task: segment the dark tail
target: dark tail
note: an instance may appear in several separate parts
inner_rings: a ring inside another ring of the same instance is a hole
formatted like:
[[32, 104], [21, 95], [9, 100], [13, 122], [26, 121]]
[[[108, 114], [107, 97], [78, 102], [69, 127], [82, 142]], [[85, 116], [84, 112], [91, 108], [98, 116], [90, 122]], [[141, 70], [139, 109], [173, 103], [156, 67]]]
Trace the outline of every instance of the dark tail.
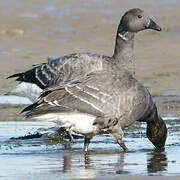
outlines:
[[24, 75], [24, 73], [18, 73], [14, 74], [10, 76], [9, 75], [6, 79], [17, 77], [19, 78], [20, 77]]
[[37, 103], [34, 103], [30, 105], [23, 109], [20, 113], [25, 113], [23, 112], [31, 111], [31, 110], [36, 108], [39, 104], [39, 102], [35, 102]]
[[45, 86], [41, 81], [40, 82], [36, 76], [36, 69], [40, 66], [36, 66], [38, 67], [35, 67], [27, 71], [20, 73], [14, 74], [8, 77], [7, 78], [7, 79], [16, 77], [15, 81], [25, 82], [30, 83], [36, 84], [38, 86], [42, 89], [46, 88], [45, 87]]
[[47, 95], [53, 91], [50, 90], [46, 90], [48, 91], [45, 91], [39, 96], [39, 100], [37, 102], [30, 105], [23, 109], [20, 113], [22, 113], [33, 110], [34, 109], [42, 103], [44, 102], [43, 97], [47, 96]]
[[25, 117], [27, 118], [31, 118], [36, 117], [47, 114], [51, 114], [59, 112], [59, 113], [61, 112], [65, 113], [63, 112], [72, 112], [71, 108], [60, 106], [54, 107], [56, 106], [50, 106], [47, 104], [42, 104], [39, 106], [40, 105], [36, 103], [34, 104], [33, 104], [25, 108], [22, 112], [25, 112]]

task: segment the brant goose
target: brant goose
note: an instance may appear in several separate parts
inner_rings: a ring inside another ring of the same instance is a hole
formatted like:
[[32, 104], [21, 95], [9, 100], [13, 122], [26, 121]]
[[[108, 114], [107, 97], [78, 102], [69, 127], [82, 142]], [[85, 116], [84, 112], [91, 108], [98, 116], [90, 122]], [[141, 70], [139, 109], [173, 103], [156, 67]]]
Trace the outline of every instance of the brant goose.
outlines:
[[30, 117], [40, 121], [51, 121], [55, 122], [65, 129], [81, 134], [85, 136], [84, 147], [84, 151], [88, 151], [89, 144], [92, 137], [99, 134], [109, 134], [116, 139], [118, 143], [126, 153], [129, 150], [123, 142], [123, 133], [122, 129], [130, 125], [136, 121], [143, 121], [147, 123], [147, 136], [157, 149], [163, 149], [165, 144], [167, 133], [167, 129], [165, 123], [158, 115], [157, 109], [148, 90], [129, 73], [120, 73], [109, 71], [102, 71], [100, 72], [93, 72], [88, 75], [63, 86], [50, 87], [42, 93], [37, 102], [25, 108], [22, 112], [26, 112], [26, 117]]
[[136, 8], [128, 11], [123, 15], [118, 27], [115, 45], [114, 53], [112, 57], [108, 57], [108, 56], [89, 53], [76, 53], [60, 57], [56, 59], [50, 60], [47, 62], [34, 67], [31, 69], [24, 72], [15, 74], [8, 77], [8, 78], [17, 77], [16, 81], [20, 81], [21, 83], [15, 87], [7, 94], [23, 96], [28, 97], [32, 102], [36, 102], [36, 101], [42, 90], [48, 87], [59, 84], [63, 84], [76, 78], [79, 76], [85, 76], [85, 75], [95, 71], [109, 70], [118, 71], [126, 70], [131, 74], [135, 74], [134, 56], [133, 52], [134, 40], [134, 35], [138, 32], [147, 29], [153, 29], [161, 32], [161, 29], [153, 20], [149, 18], [147, 14], [140, 9]]
[[135, 74], [134, 56], [133, 53], [134, 37], [135, 33], [147, 29], [153, 29], [158, 31], [162, 30], [153, 20], [148, 17], [148, 15], [141, 10], [136, 8], [137, 9], [132, 9], [126, 12], [123, 16], [118, 27], [117, 33], [114, 53], [112, 57], [107, 56], [88, 53], [80, 54], [72, 54], [55, 59], [42, 64], [31, 69], [25, 72], [12, 75], [7, 78], [17, 77], [16, 80], [22, 82], [7, 94], [14, 94], [22, 96], [27, 96], [34, 103], [40, 94], [42, 90], [48, 87], [59, 85], [63, 85], [69, 82], [84, 76], [89, 73], [97, 71], [107, 70], [117, 72], [121, 71], [121, 72], [125, 71], [131, 75]]

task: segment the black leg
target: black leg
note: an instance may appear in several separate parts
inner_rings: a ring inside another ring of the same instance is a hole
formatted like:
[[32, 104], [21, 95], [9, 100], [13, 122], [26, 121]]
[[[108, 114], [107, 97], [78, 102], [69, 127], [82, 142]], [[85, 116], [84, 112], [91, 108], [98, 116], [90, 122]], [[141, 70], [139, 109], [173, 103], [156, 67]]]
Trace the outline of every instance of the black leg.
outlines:
[[123, 139], [123, 132], [121, 127], [118, 123], [117, 125], [115, 125], [112, 129], [110, 134], [117, 140], [118, 144], [122, 147], [125, 152], [128, 152], [128, 149], [124, 143], [122, 139]]
[[68, 129], [66, 129], [62, 127], [60, 128], [55, 132], [54, 136], [58, 136], [64, 134], [64, 136], [66, 132], [70, 141], [71, 142], [75, 141], [74, 140], [70, 130]]
[[68, 129], [67, 133], [69, 137], [70, 142], [74, 142], [74, 140], [70, 130]]
[[125, 152], [128, 152], [128, 149], [124, 143], [125, 142], [120, 141], [122, 140], [117, 140], [118, 144], [122, 147]]
[[65, 134], [66, 130], [65, 128], [61, 127], [54, 133], [54, 136], [58, 136], [64, 134]]
[[84, 143], [84, 152], [87, 152], [88, 151], [88, 147], [90, 143], [90, 139], [92, 138], [86, 138], [85, 136]]

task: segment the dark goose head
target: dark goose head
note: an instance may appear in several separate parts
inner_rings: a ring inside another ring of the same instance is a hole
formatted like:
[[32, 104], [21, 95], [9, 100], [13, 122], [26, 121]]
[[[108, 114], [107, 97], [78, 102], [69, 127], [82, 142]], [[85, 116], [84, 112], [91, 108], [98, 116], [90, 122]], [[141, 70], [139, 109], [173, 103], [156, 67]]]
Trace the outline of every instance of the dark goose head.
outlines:
[[140, 10], [142, 9], [134, 8], [136, 9], [132, 9], [126, 12], [121, 19], [118, 29], [118, 33], [125, 32], [137, 33], [138, 32], [147, 29], [152, 29], [157, 31], [161, 31], [160, 25], [159, 27], [144, 11]]
[[148, 29], [151, 29], [157, 31], [161, 31], [161, 28], [143, 11], [140, 9], [136, 8], [128, 11], [123, 15], [120, 21], [117, 31], [115, 46], [113, 57], [120, 66], [121, 67], [122, 67], [122, 63], [130, 73], [133, 74], [135, 73], [134, 54], [134, 35], [138, 32]]

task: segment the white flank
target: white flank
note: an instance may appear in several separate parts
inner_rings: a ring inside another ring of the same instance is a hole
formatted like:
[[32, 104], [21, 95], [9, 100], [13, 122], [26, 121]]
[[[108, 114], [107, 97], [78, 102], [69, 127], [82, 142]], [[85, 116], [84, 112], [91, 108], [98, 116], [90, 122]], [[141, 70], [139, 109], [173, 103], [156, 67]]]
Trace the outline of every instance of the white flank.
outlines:
[[14, 95], [22, 97], [26, 97], [32, 102], [36, 102], [38, 97], [39, 97], [42, 91], [43, 90], [36, 85], [31, 83], [29, 83], [23, 82], [19, 84], [12, 89], [8, 94], [10, 95]]
[[86, 134], [94, 132], [95, 126], [93, 126], [94, 121], [96, 117], [92, 115], [82, 113], [74, 112], [72, 113], [61, 113], [63, 114], [57, 113], [53, 113], [41, 115], [34, 118], [34, 119], [42, 121], [50, 121], [55, 122], [61, 126], [62, 127], [67, 128], [77, 133], [82, 134]]

